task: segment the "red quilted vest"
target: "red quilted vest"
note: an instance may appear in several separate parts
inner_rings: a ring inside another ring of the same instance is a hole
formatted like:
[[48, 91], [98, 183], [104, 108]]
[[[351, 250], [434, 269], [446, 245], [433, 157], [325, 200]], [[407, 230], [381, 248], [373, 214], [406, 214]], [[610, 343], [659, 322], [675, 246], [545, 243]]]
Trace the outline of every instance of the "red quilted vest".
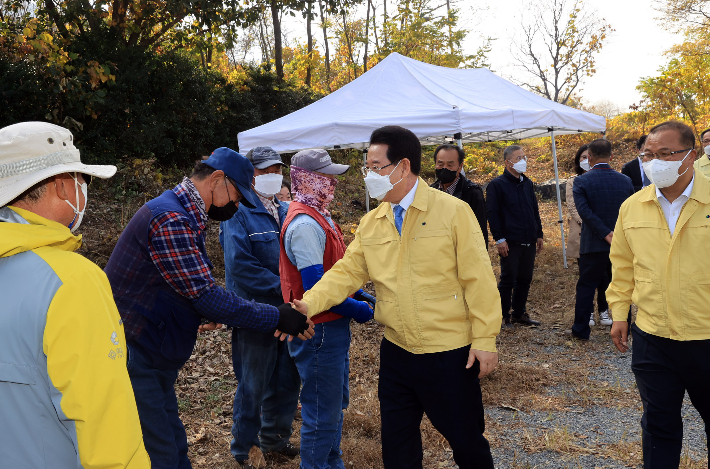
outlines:
[[[287, 303], [295, 299], [302, 299], [305, 292], [303, 286], [300, 272], [291, 262], [286, 253], [284, 241], [284, 236], [288, 227], [293, 219], [300, 214], [306, 214], [313, 218], [326, 233], [326, 241], [323, 262], [324, 273], [328, 271], [344, 255], [346, 248], [340, 227], [334, 222], [335, 228], [333, 229], [323, 215], [313, 208], [298, 202], [291, 202], [281, 230], [280, 243], [281, 243], [279, 267], [283, 300]], [[311, 318], [315, 324], [332, 321], [343, 317], [331, 311], [325, 311]]]

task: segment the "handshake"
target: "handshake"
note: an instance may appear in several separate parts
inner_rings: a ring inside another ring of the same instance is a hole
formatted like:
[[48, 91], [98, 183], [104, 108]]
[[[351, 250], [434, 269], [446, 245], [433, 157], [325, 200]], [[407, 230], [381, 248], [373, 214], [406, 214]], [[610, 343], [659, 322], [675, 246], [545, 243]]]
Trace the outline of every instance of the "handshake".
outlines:
[[282, 341], [287, 337], [290, 342], [295, 336], [302, 340], [306, 340], [312, 338], [314, 333], [314, 324], [307, 316], [308, 309], [306, 304], [299, 300], [294, 300], [294, 303], [285, 303], [278, 307], [279, 317], [277, 328], [274, 334], [275, 337], [279, 337]]

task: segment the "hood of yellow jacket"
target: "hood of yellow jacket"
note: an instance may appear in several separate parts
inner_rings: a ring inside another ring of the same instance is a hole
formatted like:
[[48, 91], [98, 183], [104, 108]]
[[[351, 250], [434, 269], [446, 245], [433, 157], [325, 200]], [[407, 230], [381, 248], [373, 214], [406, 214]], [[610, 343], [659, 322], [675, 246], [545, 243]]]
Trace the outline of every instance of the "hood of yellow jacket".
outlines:
[[68, 227], [40, 216], [32, 212], [15, 207], [7, 206], [0, 208], [0, 257], [6, 257], [43, 247], [50, 246], [59, 249], [72, 252], [78, 249], [82, 243], [82, 237], [73, 235]]

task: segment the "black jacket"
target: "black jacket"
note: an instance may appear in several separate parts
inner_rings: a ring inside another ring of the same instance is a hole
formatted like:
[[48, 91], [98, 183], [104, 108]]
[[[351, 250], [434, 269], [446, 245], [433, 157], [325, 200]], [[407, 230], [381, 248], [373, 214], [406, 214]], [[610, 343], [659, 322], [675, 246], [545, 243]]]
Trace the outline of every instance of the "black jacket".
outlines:
[[503, 238], [512, 243], [523, 244], [534, 244], [538, 238], [543, 238], [543, 234], [537, 199], [532, 181], [523, 175], [521, 180], [515, 177], [505, 169], [503, 174], [493, 180], [488, 184], [486, 196], [487, 215], [493, 239], [497, 241]]
[[[453, 196], [465, 202], [470, 206], [480, 225], [486, 247], [488, 244], [488, 233], [485, 201], [483, 191], [481, 186], [467, 179], [465, 176], [461, 175], [457, 181]], [[430, 186], [437, 189], [443, 190], [440, 182], [438, 180]]]
[[643, 188], [643, 179], [639, 165], [638, 158], [634, 158], [634, 159], [628, 162], [623, 165], [621, 173], [629, 177], [630, 178], [634, 188], [634, 191], [637, 192]]

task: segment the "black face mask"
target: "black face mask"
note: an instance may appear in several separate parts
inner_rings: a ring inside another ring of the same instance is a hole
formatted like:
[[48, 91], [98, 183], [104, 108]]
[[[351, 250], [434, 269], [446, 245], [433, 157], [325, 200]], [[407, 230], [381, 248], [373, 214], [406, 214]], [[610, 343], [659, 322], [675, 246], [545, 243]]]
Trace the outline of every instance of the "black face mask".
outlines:
[[457, 177], [459, 171], [453, 171], [446, 168], [435, 169], [436, 176], [440, 183], [447, 184], [452, 183]]
[[[226, 221], [230, 219], [235, 215], [238, 210], [238, 206], [235, 202], [230, 200], [228, 203], [223, 206], [219, 207], [212, 204], [209, 209], [207, 213], [208, 217], [213, 220], [221, 222]], [[225, 187], [226, 185], [226, 177], [225, 179]]]

